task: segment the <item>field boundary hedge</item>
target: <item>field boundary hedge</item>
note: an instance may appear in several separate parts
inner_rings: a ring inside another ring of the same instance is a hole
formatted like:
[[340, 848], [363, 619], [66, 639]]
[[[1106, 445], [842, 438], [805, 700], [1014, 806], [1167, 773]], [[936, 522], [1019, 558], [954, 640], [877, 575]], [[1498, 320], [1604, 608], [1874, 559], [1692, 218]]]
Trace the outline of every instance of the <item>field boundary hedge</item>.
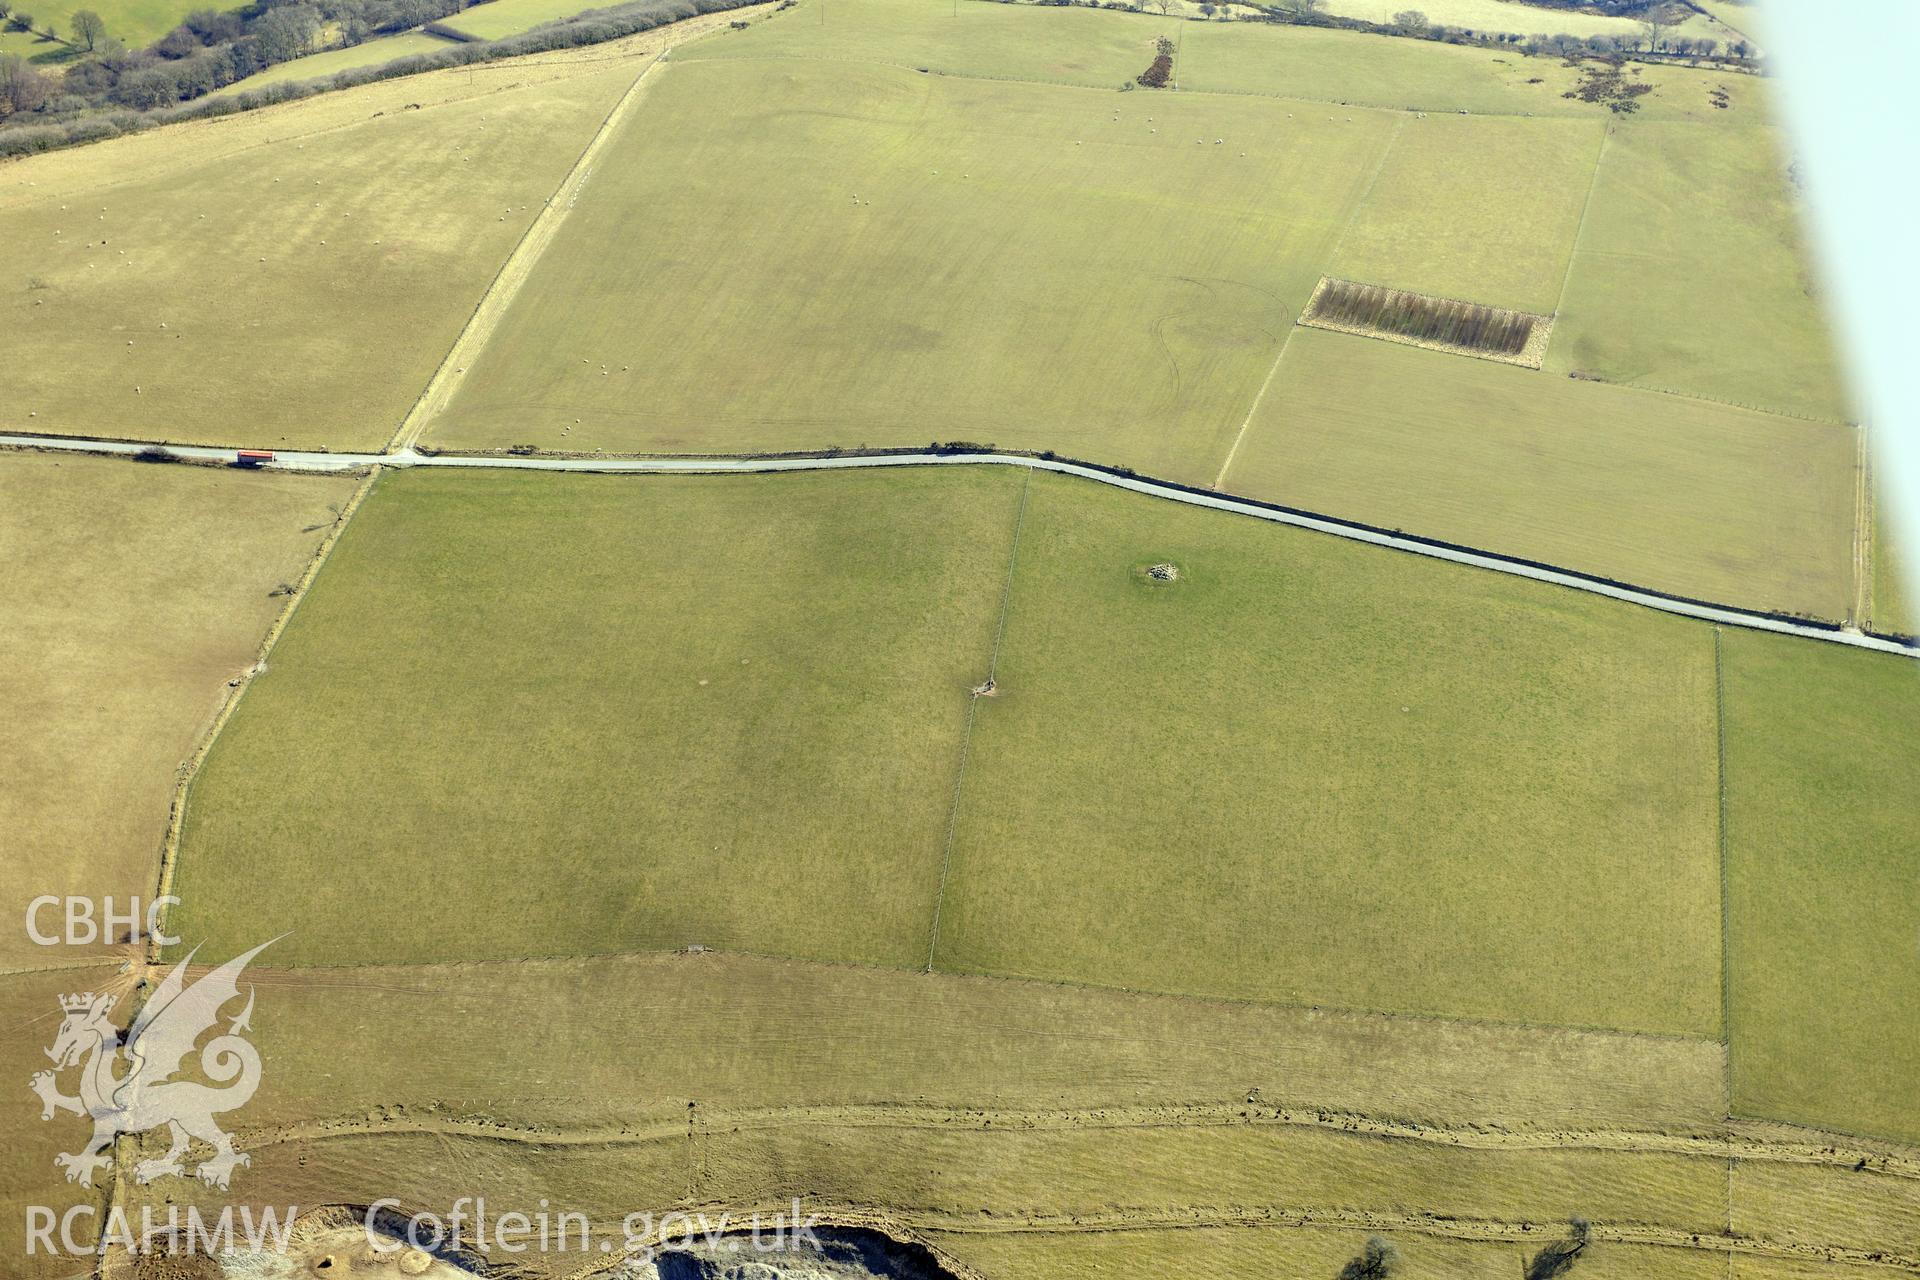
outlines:
[[701, 16], [761, 4], [767, 0], [634, 0], [626, 4], [587, 11], [496, 40], [450, 44], [446, 50], [409, 55], [371, 66], [351, 68], [313, 79], [286, 81], [225, 95], [209, 95], [181, 105], [144, 112], [127, 109], [98, 112], [64, 123], [0, 128], [0, 160], [64, 149], [181, 122], [222, 117], [380, 81], [537, 53], [556, 51], [609, 42]]

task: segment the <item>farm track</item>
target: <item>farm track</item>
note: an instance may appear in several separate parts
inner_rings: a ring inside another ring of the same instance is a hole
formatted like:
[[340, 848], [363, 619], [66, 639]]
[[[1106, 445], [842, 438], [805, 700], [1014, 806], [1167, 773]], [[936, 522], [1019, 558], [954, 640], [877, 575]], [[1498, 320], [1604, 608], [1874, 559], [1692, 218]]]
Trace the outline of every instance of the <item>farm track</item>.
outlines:
[[[1648, 1130], [1525, 1130], [1484, 1126], [1435, 1126], [1318, 1108], [1226, 1103], [1175, 1104], [1029, 1110], [882, 1104], [737, 1108], [702, 1106], [701, 1121], [704, 1130], [763, 1131], [800, 1127], [924, 1130], [955, 1129], [1006, 1133], [1246, 1127], [1298, 1128], [1491, 1152], [1582, 1150], [1822, 1167], [1920, 1182], [1920, 1153], [1890, 1154], [1884, 1149], [1770, 1139], [1736, 1131], [1717, 1133], [1670, 1133]], [[640, 1145], [685, 1137], [686, 1119], [667, 1115], [650, 1124], [581, 1129], [517, 1126], [480, 1118], [409, 1115], [397, 1108], [389, 1116], [328, 1119], [243, 1131], [247, 1148], [378, 1135], [458, 1136], [502, 1143], [574, 1148]]]
[[[486, 468], [600, 474], [741, 474], [936, 465], [1012, 465], [1070, 475], [1189, 505], [1306, 529], [1362, 543], [1577, 590], [1663, 612], [1729, 626], [1821, 641], [1918, 660], [1920, 648], [1851, 628], [1800, 621], [1790, 617], [1673, 596], [1545, 564], [1406, 535], [1329, 516], [1219, 494], [1057, 458], [1009, 454], [924, 451], [808, 457], [678, 457], [550, 456], [425, 454], [406, 448], [381, 454], [281, 452], [270, 466], [290, 471], [341, 472], [384, 467]], [[0, 435], [0, 448], [132, 456], [154, 447], [153, 443], [23, 435]], [[232, 448], [168, 445], [165, 449], [182, 462], [229, 463], [235, 454]]]
[[[1222, 488], [1271, 386], [1281, 367], [1293, 336], [1311, 305], [1311, 297], [1307, 304], [1297, 309], [1295, 322], [1288, 327], [1272, 362], [1226, 454], [1211, 486], [1215, 491]], [[1325, 256], [1329, 271], [1333, 269], [1355, 220], [1367, 204], [1378, 184], [1378, 180], [1404, 131], [1407, 117], [1403, 115], [1396, 123], [1377, 155], [1365, 184], [1358, 189], [1345, 211], [1339, 230]]]
[[641, 100], [649, 74], [667, 58], [670, 47], [648, 60], [611, 110], [499, 270], [454, 343], [390, 441], [389, 451], [411, 449], [429, 422], [445, 408], [462, 382], [467, 365], [480, 355], [509, 306], [546, 251], [592, 175], [594, 160]]

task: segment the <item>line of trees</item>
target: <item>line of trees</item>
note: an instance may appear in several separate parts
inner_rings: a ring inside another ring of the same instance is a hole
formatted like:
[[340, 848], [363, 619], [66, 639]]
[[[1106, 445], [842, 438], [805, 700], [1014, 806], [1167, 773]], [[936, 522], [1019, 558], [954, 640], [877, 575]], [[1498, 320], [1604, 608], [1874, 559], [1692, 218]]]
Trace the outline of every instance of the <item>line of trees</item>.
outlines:
[[1524, 34], [1510, 31], [1491, 31], [1431, 21], [1427, 14], [1417, 9], [1401, 10], [1385, 23], [1327, 13], [1325, 0], [1273, 0], [1262, 9], [1271, 21], [1369, 31], [1452, 43], [1515, 47], [1527, 54], [1609, 57], [1643, 52], [1677, 57], [1751, 59], [1756, 51], [1743, 39], [1724, 46], [1717, 39], [1677, 35], [1664, 3], [1626, 0], [1611, 6], [1600, 3], [1555, 3], [1545, 7], [1580, 9], [1602, 8], [1611, 15], [1640, 17], [1637, 33], [1612, 33], [1581, 36], [1565, 32]]
[[[259, 0], [231, 11], [194, 10], [168, 34], [144, 49], [128, 49], [113, 38], [98, 12], [85, 8], [72, 15], [68, 47], [95, 55], [70, 65], [57, 82], [13, 55], [0, 69], [0, 124], [19, 126], [69, 118], [110, 107], [145, 111], [194, 100], [271, 67], [317, 50], [323, 30], [338, 29], [340, 45], [352, 45], [381, 34], [409, 29], [456, 13], [468, 0]], [[0, 10], [13, 30], [34, 30], [30, 14]], [[35, 31], [58, 40], [57, 33]]]
[[1533, 315], [1346, 281], [1330, 281], [1312, 301], [1312, 317], [1339, 324], [1474, 350], [1516, 356], [1527, 348], [1534, 325]]
[[[1513, 48], [1530, 55], [1617, 57], [1626, 54], [1650, 54], [1679, 57], [1751, 60], [1758, 54], [1745, 40], [1731, 42], [1724, 47], [1715, 39], [1677, 36], [1670, 22], [1641, 0], [1629, 0], [1606, 11], [1618, 16], [1646, 12], [1639, 33], [1580, 36], [1569, 33], [1529, 34], [1502, 30], [1485, 30], [1431, 21], [1422, 10], [1402, 10], [1386, 23], [1328, 13], [1325, 0], [1270, 0], [1257, 6], [1262, 16], [1251, 19], [1413, 37], [1455, 44]], [[1170, 14], [1171, 0], [999, 0], [1003, 2], [1140, 11], [1150, 8]], [[1208, 19], [1223, 11], [1213, 3], [1202, 3], [1200, 10]], [[1559, 8], [1588, 8], [1583, 4], [1554, 4]]]
[[[1576, 1217], [1570, 1220], [1567, 1237], [1548, 1244], [1528, 1261], [1523, 1271], [1524, 1280], [1559, 1280], [1573, 1270], [1591, 1245], [1591, 1225], [1586, 1219]], [[1336, 1280], [1388, 1280], [1399, 1270], [1400, 1254], [1391, 1242], [1377, 1235], [1370, 1235], [1366, 1240], [1361, 1253], [1346, 1263]]]
[[[534, 53], [606, 42], [703, 14], [731, 10], [756, 0], [634, 0], [626, 4], [585, 12], [495, 41], [467, 43], [302, 81], [286, 81], [216, 97], [208, 96], [139, 110], [112, 102], [62, 115], [52, 113], [53, 98], [41, 110], [0, 124], [0, 141], [0, 159], [81, 144], [175, 122], [226, 115], [381, 80]], [[250, 30], [239, 44], [256, 34]], [[80, 67], [66, 73], [69, 80]]]

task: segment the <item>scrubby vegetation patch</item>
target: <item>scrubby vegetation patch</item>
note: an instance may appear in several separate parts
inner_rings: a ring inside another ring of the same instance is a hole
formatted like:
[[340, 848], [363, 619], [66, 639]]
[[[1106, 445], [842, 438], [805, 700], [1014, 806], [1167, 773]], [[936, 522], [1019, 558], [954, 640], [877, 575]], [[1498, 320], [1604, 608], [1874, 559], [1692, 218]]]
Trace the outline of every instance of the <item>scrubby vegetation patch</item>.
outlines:
[[1550, 317], [1344, 280], [1324, 279], [1302, 317], [1302, 323], [1536, 367], [1542, 362]]
[[1172, 75], [1174, 46], [1172, 40], [1162, 37], [1157, 40], [1156, 56], [1148, 69], [1137, 78], [1137, 83], [1147, 88], [1165, 88], [1171, 83]]

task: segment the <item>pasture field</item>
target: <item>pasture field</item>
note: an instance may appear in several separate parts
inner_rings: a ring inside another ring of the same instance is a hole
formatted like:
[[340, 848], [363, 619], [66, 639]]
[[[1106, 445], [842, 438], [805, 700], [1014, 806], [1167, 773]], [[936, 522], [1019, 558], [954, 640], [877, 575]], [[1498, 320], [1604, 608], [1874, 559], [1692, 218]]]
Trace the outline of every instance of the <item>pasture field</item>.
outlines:
[[[845, 1120], [864, 1107], [874, 1119], [986, 1106], [1012, 1121], [1108, 1111], [1111, 1122], [1202, 1121], [1257, 1091], [1266, 1106], [1294, 1108], [1305, 1125], [1316, 1108], [1379, 1121], [1446, 1129], [1482, 1123], [1520, 1133], [1619, 1131], [1685, 1133], [1712, 1126], [1724, 1113], [1722, 1046], [1709, 1041], [1284, 1008], [1001, 979], [784, 960], [748, 955], [647, 953], [488, 963], [309, 969], [258, 967], [261, 1053], [275, 1065], [276, 1083], [248, 1112], [247, 1123], [270, 1133], [319, 1117], [373, 1114], [379, 1107], [441, 1101], [442, 1120], [463, 1116], [582, 1133], [653, 1115], [684, 1121], [685, 1099], [748, 1118], [787, 1108]], [[638, 1054], [623, 1027], [674, 1028], [675, 1052]], [[566, 1088], [556, 1088], [547, 1048], [567, 1044]], [[450, 1049], [422, 1061], [421, 1043]], [[393, 1012], [369, 1020], [369, 1003]]]
[[[0, 973], [0, 1072], [14, 1086], [0, 1091], [0, 1131], [8, 1139], [0, 1145], [0, 1257], [7, 1258], [7, 1274], [20, 1280], [72, 1280], [74, 1259], [27, 1254], [26, 1220], [29, 1206], [45, 1206], [60, 1214], [77, 1205], [104, 1203], [105, 1188], [91, 1190], [66, 1183], [54, 1164], [55, 1153], [75, 1150], [88, 1131], [84, 1122], [75, 1121], [76, 1128], [42, 1123], [40, 1099], [26, 1087], [31, 1075], [50, 1066], [43, 1052], [52, 1042], [62, 1019], [59, 997], [77, 990], [121, 989], [125, 984], [110, 965], [99, 968], [73, 968], [27, 973]], [[9, 942], [20, 931], [12, 892], [7, 893]], [[63, 1087], [72, 1092], [70, 1074]]]
[[[1642, 23], [1632, 18], [1571, 10], [1546, 8], [1513, 0], [1424, 0], [1422, 11], [1432, 23], [1461, 26], [1478, 31], [1515, 33], [1525, 35], [1565, 33], [1580, 36], [1613, 35], [1637, 38], [1644, 34]], [[1325, 7], [1328, 13], [1388, 24], [1407, 7], [1402, 0], [1331, 0]], [[1706, 13], [1696, 12], [1670, 29], [1672, 35], [1716, 39], [1724, 44], [1740, 37]]]
[[526, 31], [545, 23], [572, 16], [590, 9], [608, 7], [597, 0], [487, 0], [439, 21], [440, 25], [482, 40], [494, 40]]
[[[804, 0], [776, 23], [688, 51], [687, 57], [705, 59], [814, 59], [882, 63], [961, 75], [1117, 88], [1144, 70], [1158, 36], [1177, 39], [1176, 77], [1180, 90], [1275, 97], [1319, 103], [1420, 111], [1607, 118], [1607, 108], [1562, 97], [1582, 79], [1560, 59], [1327, 29], [1246, 22], [1183, 22], [1148, 13], [942, 0]], [[1710, 119], [1727, 115], [1709, 102], [1709, 89], [1728, 84], [1737, 111], [1760, 101], [1761, 84], [1752, 78], [1673, 65], [1635, 70], [1658, 89], [1640, 104], [1645, 118]]]
[[1381, 171], [1342, 237], [1328, 275], [1498, 307], [1549, 314], [1556, 309], [1604, 127], [1590, 121], [1435, 115], [1404, 120]]
[[[913, 967], [926, 963], [972, 688], [988, 677], [1017, 511], [1026, 521], [995, 696], [977, 701], [936, 955], [941, 967], [1208, 995], [1709, 1035], [1719, 1029], [1712, 649], [1707, 629], [1546, 588], [1147, 500], [1077, 481], [992, 467], [672, 480], [407, 473], [382, 480], [218, 742], [191, 793], [179, 873], [184, 932], [227, 952], [289, 927], [278, 963], [476, 958], [704, 945]], [[403, 849], [408, 876], [470, 889], [368, 917]], [[1185, 576], [1161, 590], [1138, 576], [1154, 556], [1174, 560]], [[527, 880], [527, 859], [570, 866], [565, 878]], [[1542, 901], [1577, 894], [1579, 913], [1545, 912]]]
[[[28, 60], [43, 72], [56, 72], [63, 65], [79, 56], [71, 46], [60, 40], [48, 39], [36, 33], [23, 33], [0, 28], [0, 55], [17, 55]], [[36, 28], [39, 24], [39, 15], [35, 13]]]
[[[1719, 1046], [1701, 1041], [1336, 1014], [1017, 982], [721, 955], [626, 955], [521, 962], [313, 970], [257, 969], [260, 1050], [276, 1071], [235, 1136], [254, 1159], [241, 1195], [265, 1203], [325, 1203], [392, 1195], [425, 1207], [480, 1190], [499, 1203], [543, 1196], [606, 1227], [628, 1212], [690, 1203], [746, 1209], [804, 1195], [810, 1207], [931, 1233], [964, 1260], [976, 1260], [962, 1242], [1014, 1231], [1073, 1268], [1117, 1255], [1096, 1245], [1157, 1226], [1215, 1239], [1225, 1275], [1249, 1275], [1254, 1257], [1293, 1257], [1349, 1214], [1371, 1214], [1417, 1266], [1510, 1256], [1571, 1212], [1663, 1234], [1671, 1249], [1596, 1249], [1591, 1265], [1608, 1256], [1669, 1265], [1704, 1254], [1725, 1274], [1729, 1261], [1688, 1236], [1720, 1230], [1727, 1213]], [[1794, 1244], [1865, 1246], [1900, 1221], [1895, 1181], [1852, 1171], [1860, 1147], [1810, 1133], [1773, 1134], [1766, 1149], [1741, 1142], [1734, 1172], [1794, 1187], [1828, 1216], [1785, 1210]], [[1327, 1225], [1298, 1233], [1250, 1225], [1208, 1232], [1223, 1216], [1250, 1224], [1312, 1213]], [[1483, 1243], [1447, 1239], [1448, 1219], [1497, 1234]], [[570, 1271], [582, 1258], [533, 1258], [534, 1274]], [[1783, 1237], [1765, 1224], [1742, 1226], [1764, 1243]], [[159, 1193], [124, 1185], [124, 1203]], [[671, 1028], [673, 1051], [657, 1051], [660, 1030]]]
[[221, 95], [231, 95], [273, 84], [323, 78], [344, 70], [379, 65], [412, 55], [440, 52], [453, 46], [451, 41], [416, 30], [368, 40], [343, 48], [328, 50], [278, 64], [217, 91]]
[[1361, 337], [1298, 329], [1221, 485], [1224, 490], [1594, 573], [1682, 595], [1839, 620], [1853, 609], [1852, 555], [1857, 447], [1854, 429], [1563, 377]]
[[594, 63], [556, 59], [503, 70], [424, 76], [11, 163], [0, 176], [0, 317], [12, 355], [0, 373], [0, 420], [8, 429], [201, 443], [345, 449], [382, 447], [447, 350], [507, 254], [646, 59], [604, 60]]
[[1913, 922], [1920, 910], [1920, 771], [1909, 739], [1920, 718], [1920, 671], [1909, 661], [1729, 631], [1721, 639], [1725, 697], [1730, 960], [1729, 985], [1735, 1103], [1742, 1113], [1920, 1141], [1920, 974], [1912, 964]]
[[[1021, 477], [1002, 469], [953, 474], [916, 469], [853, 481], [821, 473], [787, 485], [749, 477], [637, 486], [626, 478], [415, 472], [381, 479], [226, 729], [191, 793], [179, 880], [185, 931], [231, 953], [288, 928], [277, 963], [472, 958], [704, 945], [895, 965], [923, 964], [969, 690], [984, 677], [1013, 530]], [[369, 916], [401, 866], [410, 882], [462, 887]], [[246, 802], [262, 776], [278, 780], [265, 804]]]
[[0, 757], [8, 761], [7, 782], [0, 790], [4, 875], [0, 877], [0, 968], [41, 966], [76, 954], [33, 945], [22, 924], [27, 903], [39, 895], [152, 896], [178, 768], [192, 753], [227, 695], [227, 681], [247, 669], [285, 600], [269, 593], [302, 575], [356, 482], [353, 478], [242, 474], [200, 467], [136, 465], [126, 461], [0, 453], [0, 598], [6, 601], [9, 660], [0, 667]]
[[[1188, 24], [1183, 37], [1182, 89], [1270, 95], [1327, 103], [1418, 111], [1524, 116], [1573, 116], [1596, 120], [1610, 119], [1609, 108], [1563, 96], [1581, 83], [1584, 74], [1558, 58], [1329, 29], [1237, 22]], [[1636, 121], [1659, 119], [1701, 121], [1749, 111], [1763, 102], [1764, 86], [1752, 77], [1684, 67], [1632, 65], [1626, 74], [1656, 86], [1653, 93], [1640, 99]], [[1727, 86], [1733, 107], [1717, 110], [1708, 99], [1711, 88]]]
[[[189, 0], [55, 0], [50, 5], [23, 0], [10, 8], [32, 14], [36, 29], [52, 26], [65, 40], [73, 37], [72, 15], [82, 8], [92, 8], [104, 21], [106, 35], [137, 50], [167, 34], [193, 10], [209, 6]], [[37, 63], [59, 65], [85, 55], [81, 50], [67, 44], [42, 40], [38, 36], [9, 31], [0, 35], [0, 53], [17, 53]]]
[[1722, 26], [1751, 41], [1756, 41], [1764, 33], [1762, 20], [1755, 4], [1747, 0], [1693, 0], [1693, 7], [1703, 11], [1715, 19]]
[[[1589, 1251], [1594, 1275], [1603, 1277], [1741, 1275], [1772, 1280], [1841, 1274], [1818, 1264], [1831, 1249], [1864, 1252], [1843, 1199], [1824, 1233], [1811, 1239], [1750, 1236], [1747, 1249], [1760, 1253], [1745, 1270], [1714, 1244], [1727, 1215], [1726, 1160], [1605, 1149], [1489, 1151], [1264, 1124], [1005, 1127], [994, 1113], [973, 1111], [921, 1122], [819, 1123], [800, 1109], [752, 1120], [722, 1111], [709, 1115], [697, 1100], [670, 1123], [643, 1123], [595, 1138], [479, 1122], [462, 1131], [409, 1111], [362, 1133], [335, 1123], [284, 1135], [241, 1137], [254, 1158], [241, 1201], [308, 1204], [391, 1195], [408, 1204], [441, 1205], [483, 1187], [491, 1204], [546, 1201], [587, 1217], [598, 1237], [619, 1237], [622, 1218], [644, 1205], [657, 1216], [681, 1205], [744, 1213], [785, 1208], [797, 1194], [809, 1212], [933, 1239], [969, 1261], [963, 1240], [1057, 1240], [1069, 1276], [1120, 1247], [1079, 1255], [1096, 1240], [1176, 1229], [1184, 1236], [1231, 1227], [1215, 1243], [1261, 1254], [1294, 1239], [1360, 1239], [1360, 1222], [1394, 1239], [1419, 1275], [1484, 1276], [1503, 1259], [1516, 1269], [1578, 1214], [1663, 1247], [1602, 1242]], [[515, 1276], [584, 1275], [591, 1253], [556, 1250], [516, 1259]], [[1227, 1252], [1224, 1269], [1194, 1273], [1251, 1278], [1273, 1274]], [[1904, 1248], [1849, 1275], [1905, 1275]], [[190, 1183], [178, 1192], [182, 1202], [208, 1204], [223, 1200]], [[127, 1185], [122, 1196], [135, 1210], [158, 1193]], [[1828, 1168], [1828, 1183], [1843, 1184], [1847, 1171]], [[1785, 1260], [1802, 1249], [1813, 1265]], [[1306, 1217], [1313, 1228], [1286, 1230]]]
[[426, 439], [453, 448], [516, 446], [670, 453], [757, 452], [963, 440], [1059, 451], [1195, 482], [1210, 481], [1390, 132], [1386, 117], [1360, 111], [1350, 121], [1289, 123], [1279, 103], [1212, 97], [1126, 97], [829, 63], [676, 62], [655, 73], [642, 127], [623, 130]]
[[1153, 59], [1156, 38], [1178, 36], [1188, 24], [1152, 13], [1140, 14], [969, 1], [956, 6], [947, 0], [804, 0], [777, 21], [674, 55], [692, 60], [808, 59], [920, 67], [955, 75], [1115, 89], [1139, 75]]
[[1920, 618], [1907, 603], [1915, 586], [1908, 561], [1900, 552], [1891, 535], [1891, 521], [1880, 506], [1876, 503], [1872, 553], [1872, 618], [1874, 629], [1901, 634], [1920, 632]]
[[[1025, 522], [994, 698], [979, 705], [944, 901], [937, 962], [947, 968], [1306, 1004], [1685, 1034], [1717, 1033], [1718, 862], [1715, 846], [1712, 646], [1705, 628], [1524, 582], [1255, 526], [1243, 521], [1038, 474]], [[1177, 581], [1153, 582], [1142, 571], [1159, 560], [1177, 567]]]
[[[1277, 1276], [1339, 1277], [1342, 1267], [1362, 1251], [1368, 1232], [1325, 1229], [1188, 1229], [1032, 1232], [931, 1232], [927, 1238], [948, 1254], [999, 1280], [1089, 1280], [1141, 1272], [1246, 1278]], [[1815, 1263], [1639, 1245], [1601, 1244], [1582, 1254], [1575, 1270], [1583, 1280], [1858, 1280], [1860, 1269], [1839, 1263]], [[1483, 1280], [1487, 1277], [1520, 1276], [1557, 1224], [1540, 1224], [1540, 1239], [1526, 1244], [1458, 1241], [1406, 1232], [1385, 1232], [1400, 1256], [1392, 1275], [1410, 1280]]]
[[1746, 118], [1716, 128], [1638, 119], [1614, 131], [1608, 141], [1547, 366], [1549, 372], [1573, 372], [1808, 417], [1843, 421], [1849, 412], [1819, 294], [1802, 238], [1779, 131]]

